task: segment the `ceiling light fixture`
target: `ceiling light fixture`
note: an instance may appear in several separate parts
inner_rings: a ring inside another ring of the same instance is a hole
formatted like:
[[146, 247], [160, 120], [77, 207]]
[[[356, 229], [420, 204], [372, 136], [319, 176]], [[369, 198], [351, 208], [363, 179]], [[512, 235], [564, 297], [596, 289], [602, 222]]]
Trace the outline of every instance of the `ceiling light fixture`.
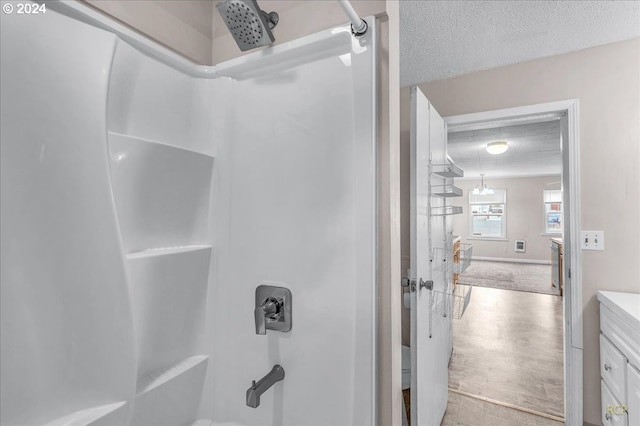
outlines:
[[509, 147], [508, 148], [508, 143], [505, 141], [495, 141], [495, 142], [488, 143], [486, 147], [486, 151], [490, 154], [495, 155], [501, 154], [507, 151]]
[[487, 195], [494, 194], [494, 190], [493, 189], [486, 186], [483, 179], [485, 174], [480, 174], [481, 178], [481, 184], [476, 186], [473, 191], [472, 190], [473, 195]]

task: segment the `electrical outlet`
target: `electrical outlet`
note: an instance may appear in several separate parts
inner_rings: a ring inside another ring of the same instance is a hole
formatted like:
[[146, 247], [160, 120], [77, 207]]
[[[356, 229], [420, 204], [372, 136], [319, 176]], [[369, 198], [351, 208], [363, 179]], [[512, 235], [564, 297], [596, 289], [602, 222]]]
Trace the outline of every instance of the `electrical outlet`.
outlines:
[[596, 250], [600, 251], [604, 250], [604, 231], [581, 231], [581, 248], [584, 250]]

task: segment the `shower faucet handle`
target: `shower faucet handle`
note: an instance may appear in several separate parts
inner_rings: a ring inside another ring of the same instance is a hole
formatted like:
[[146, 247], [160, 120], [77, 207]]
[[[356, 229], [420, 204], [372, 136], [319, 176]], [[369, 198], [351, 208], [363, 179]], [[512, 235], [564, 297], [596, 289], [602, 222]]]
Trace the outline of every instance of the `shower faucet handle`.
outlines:
[[267, 330], [272, 330], [286, 332], [291, 331], [292, 319], [292, 299], [291, 292], [287, 288], [268, 285], [261, 285], [256, 288], [255, 297], [254, 317], [256, 334], [265, 335]]
[[270, 321], [278, 321], [283, 303], [282, 299], [278, 299], [273, 297], [268, 297], [261, 305], [255, 307], [254, 311], [256, 334], [265, 335], [266, 333], [266, 324]]

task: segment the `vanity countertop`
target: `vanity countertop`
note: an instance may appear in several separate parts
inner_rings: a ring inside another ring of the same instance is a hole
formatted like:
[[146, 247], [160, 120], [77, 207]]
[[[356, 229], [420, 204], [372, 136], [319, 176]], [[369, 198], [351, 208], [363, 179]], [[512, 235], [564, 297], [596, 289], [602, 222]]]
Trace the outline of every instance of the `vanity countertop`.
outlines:
[[621, 317], [626, 322], [637, 330], [640, 329], [640, 294], [636, 293], [629, 293], [606, 291], [598, 291], [597, 298], [601, 303]]

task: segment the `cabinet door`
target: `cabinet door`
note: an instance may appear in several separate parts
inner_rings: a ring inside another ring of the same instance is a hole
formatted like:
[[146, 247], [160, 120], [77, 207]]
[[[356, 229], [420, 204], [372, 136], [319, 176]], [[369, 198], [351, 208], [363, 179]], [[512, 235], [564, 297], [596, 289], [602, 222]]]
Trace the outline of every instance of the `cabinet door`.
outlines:
[[627, 401], [628, 411], [629, 425], [640, 425], [640, 371], [630, 364], [627, 364]]
[[601, 380], [602, 414], [602, 421], [604, 426], [626, 426], [631, 423], [627, 423], [627, 413], [625, 412], [625, 408], [609, 389], [604, 380]]
[[551, 261], [552, 269], [551, 278], [552, 286], [559, 288], [559, 277], [560, 273], [559, 256], [559, 248], [557, 243], [553, 242], [551, 244]]
[[602, 334], [600, 336], [600, 346], [601, 376], [616, 398], [621, 401], [624, 399], [626, 388], [626, 372], [627, 360], [621, 352]]

